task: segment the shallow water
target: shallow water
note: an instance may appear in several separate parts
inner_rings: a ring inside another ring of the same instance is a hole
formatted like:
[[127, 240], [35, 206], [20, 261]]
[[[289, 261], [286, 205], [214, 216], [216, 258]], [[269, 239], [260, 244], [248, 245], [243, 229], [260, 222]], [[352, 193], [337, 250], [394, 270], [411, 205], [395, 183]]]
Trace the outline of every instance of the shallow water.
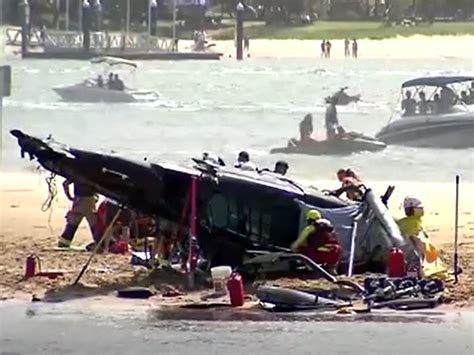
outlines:
[[136, 354], [144, 353], [173, 354], [284, 354], [288, 353], [301, 354], [453, 354], [472, 354], [473, 348], [472, 328], [474, 319], [472, 313], [452, 314], [435, 322], [388, 322], [384, 323], [370, 322], [230, 322], [160, 321], [151, 316], [151, 310], [141, 307], [135, 309], [131, 306], [123, 308], [92, 307], [93, 303], [83, 300], [80, 307], [69, 304], [31, 304], [12, 302], [0, 303], [0, 316], [2, 320], [0, 331], [0, 348], [2, 354]]
[[90, 74], [88, 62], [72, 61], [10, 60], [14, 70], [13, 95], [4, 102], [4, 140], [3, 169], [14, 170], [30, 165], [18, 158], [18, 151], [14, 141], [6, 132], [15, 127], [42, 136], [52, 135], [58, 140], [78, 147], [116, 151], [123, 155], [139, 159], [146, 157], [156, 160], [170, 160], [184, 162], [206, 150], [218, 153], [228, 162], [233, 161], [237, 152], [246, 148], [260, 166], [272, 166], [275, 160], [283, 157], [290, 163], [292, 174], [308, 180], [333, 178], [334, 173], [339, 167], [350, 166], [359, 170], [366, 179], [384, 180], [449, 181], [458, 173], [466, 180], [473, 180], [474, 149], [458, 151], [391, 147], [380, 153], [365, 153], [344, 157], [280, 156], [267, 153], [272, 147], [284, 146], [289, 138], [298, 135], [298, 121], [308, 112], [314, 113], [314, 125], [323, 133], [324, 97], [343, 86], [349, 86], [350, 92], [363, 94], [363, 103], [340, 108], [339, 113], [341, 123], [348, 129], [373, 134], [386, 124], [394, 108], [398, 105], [400, 85], [404, 80], [419, 76], [447, 74], [473, 74], [474, 69], [472, 61], [459, 59], [415, 60], [338, 60], [330, 61], [295, 59], [257, 59], [240, 62], [225, 60], [218, 62], [143, 62], [136, 73], [124, 77], [129, 85], [137, 88], [157, 90], [161, 95], [159, 102], [142, 104], [73, 104], [62, 102], [50, 88], [78, 82]]

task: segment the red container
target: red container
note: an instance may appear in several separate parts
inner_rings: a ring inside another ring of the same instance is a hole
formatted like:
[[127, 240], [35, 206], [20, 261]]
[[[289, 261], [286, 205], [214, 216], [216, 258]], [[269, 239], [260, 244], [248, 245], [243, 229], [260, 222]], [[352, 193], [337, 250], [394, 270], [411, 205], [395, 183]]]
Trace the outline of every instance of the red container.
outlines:
[[393, 278], [398, 277], [404, 277], [406, 273], [405, 271], [405, 267], [404, 254], [402, 250], [397, 248], [391, 248], [388, 254], [387, 261], [387, 272], [388, 276]]
[[243, 305], [244, 303], [244, 290], [242, 278], [240, 274], [233, 272], [235, 273], [232, 273], [227, 283], [227, 287], [229, 294], [232, 307], [239, 307]]
[[32, 254], [33, 255], [29, 255], [26, 259], [25, 266], [25, 271], [24, 278], [27, 279], [35, 276], [36, 272], [36, 255]]

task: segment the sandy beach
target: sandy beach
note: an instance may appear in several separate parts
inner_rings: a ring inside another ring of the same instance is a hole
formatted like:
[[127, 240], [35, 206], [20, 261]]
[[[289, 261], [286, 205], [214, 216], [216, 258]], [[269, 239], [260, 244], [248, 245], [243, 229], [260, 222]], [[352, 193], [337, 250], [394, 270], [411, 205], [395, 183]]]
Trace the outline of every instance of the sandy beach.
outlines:
[[[58, 194], [51, 211], [42, 212], [41, 207], [47, 196], [46, 175], [37, 173], [2, 173], [0, 177], [0, 199], [1, 203], [0, 224], [0, 297], [6, 298], [17, 297], [29, 297], [34, 293], [41, 295], [47, 290], [67, 289], [90, 254], [81, 252], [59, 252], [53, 250], [63, 226], [68, 204], [60, 188], [61, 179], [57, 178]], [[395, 185], [396, 189], [390, 201], [390, 209], [395, 216], [401, 216], [400, 204], [405, 194], [416, 194], [424, 201], [426, 208], [425, 226], [428, 233], [435, 243], [446, 252], [446, 259], [451, 261], [454, 215], [454, 184], [440, 183], [376, 182], [367, 184], [381, 195], [389, 183]], [[474, 279], [474, 212], [472, 206], [474, 191], [472, 182], [461, 182], [460, 225], [459, 233], [461, 262], [464, 272], [461, 276], [461, 284], [450, 290], [450, 294], [461, 306], [473, 301]], [[81, 282], [94, 293], [106, 293], [121, 286], [140, 284], [145, 274], [129, 264], [129, 257], [109, 254], [98, 256]], [[31, 252], [41, 257], [42, 269], [60, 269], [66, 271], [65, 277], [57, 280], [38, 278], [22, 281], [25, 259]], [[82, 224], [74, 243], [83, 246], [90, 238], [86, 225]], [[319, 188], [332, 188], [336, 182], [331, 181], [313, 182]]]
[[[364, 39], [358, 39], [358, 58], [363, 59], [427, 59], [432, 58], [455, 59], [474, 59], [474, 36], [470, 35], [454, 36], [431, 36], [415, 35], [408, 37], [399, 37], [380, 40]], [[250, 39], [250, 52], [243, 54], [252, 58], [311, 58], [320, 59], [321, 53], [320, 47], [321, 41], [317, 40], [300, 40], [294, 39], [282, 40], [260, 39]], [[214, 52], [223, 53], [223, 59], [234, 58], [236, 53], [235, 42], [231, 40], [214, 40], [209, 37], [208, 43], [216, 45], [207, 50]], [[344, 59], [344, 40], [334, 40], [329, 38], [332, 44], [331, 59]], [[190, 51], [193, 46], [193, 40], [181, 39], [179, 43], [179, 51]], [[20, 47], [5, 46], [4, 53], [9, 57], [15, 57], [20, 55]]]
[[[400, 37], [381, 40], [362, 39], [358, 40], [359, 48], [358, 57], [362, 59], [404, 59], [443, 58], [447, 59], [456, 58], [474, 59], [474, 36], [425, 36], [417, 35], [410, 37]], [[304, 40], [276, 40], [256, 39], [250, 41], [250, 48], [249, 53], [252, 58], [320, 58], [320, 41]], [[211, 41], [217, 45], [211, 50], [224, 53], [224, 58], [235, 57], [234, 41]], [[332, 44], [331, 59], [344, 59], [344, 40], [330, 40]], [[182, 41], [183, 48], [190, 47], [190, 41]]]

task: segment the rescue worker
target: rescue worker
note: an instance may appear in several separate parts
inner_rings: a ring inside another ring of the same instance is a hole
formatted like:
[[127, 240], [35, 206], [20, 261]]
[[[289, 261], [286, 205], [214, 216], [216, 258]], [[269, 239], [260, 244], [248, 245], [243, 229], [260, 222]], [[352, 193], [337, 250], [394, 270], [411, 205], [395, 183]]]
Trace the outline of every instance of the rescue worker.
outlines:
[[249, 171], [257, 171], [257, 168], [255, 164], [250, 161], [250, 157], [248, 152], [244, 151], [243, 151], [239, 153], [237, 161], [234, 167], [242, 170]]
[[[70, 180], [65, 180], [63, 184], [64, 193], [69, 200], [72, 201], [72, 206], [66, 215], [66, 220], [67, 222], [64, 230], [58, 241], [58, 247], [67, 248], [71, 246], [72, 241], [79, 226], [83, 219], [86, 218], [88, 224], [94, 241], [96, 240], [96, 223], [97, 219], [96, 214], [96, 205], [98, 198], [93, 188], [90, 185], [74, 182]], [[70, 185], [73, 185], [74, 195], [71, 195], [70, 189]]]
[[419, 234], [423, 231], [422, 222], [422, 217], [424, 214], [424, 208], [422, 202], [417, 198], [412, 196], [408, 196], [404, 198], [403, 206], [405, 213], [405, 217], [397, 221], [400, 231], [403, 237], [412, 242], [418, 251], [418, 243], [417, 238]]
[[288, 171], [289, 167], [288, 163], [286, 161], [282, 161], [280, 160], [275, 164], [274, 173], [284, 175], [282, 176], [286, 175], [287, 171]]
[[360, 201], [363, 196], [362, 192], [360, 188], [363, 186], [362, 182], [358, 176], [353, 170], [349, 169], [339, 169], [337, 172], [337, 179], [341, 182], [342, 186], [338, 189], [334, 191], [330, 191], [329, 194], [338, 197], [342, 194], [346, 192], [346, 197], [351, 200], [356, 201]]
[[406, 196], [403, 202], [403, 206], [405, 213], [405, 217], [397, 221], [398, 226], [403, 237], [412, 243], [419, 256], [422, 269], [420, 270], [423, 277], [434, 277], [434, 276], [442, 278], [446, 277], [446, 267], [439, 257], [439, 252], [435, 245], [431, 241], [423, 229], [423, 225], [422, 218], [424, 214], [424, 206], [419, 198], [412, 196]]
[[341, 257], [341, 248], [337, 240], [337, 237], [334, 228], [329, 220], [321, 218], [321, 214], [315, 209], [307, 211], [306, 216], [306, 226], [300, 233], [296, 241], [292, 243], [291, 248], [293, 251], [301, 253], [311, 259], [318, 264], [321, 264], [328, 271], [335, 274]]

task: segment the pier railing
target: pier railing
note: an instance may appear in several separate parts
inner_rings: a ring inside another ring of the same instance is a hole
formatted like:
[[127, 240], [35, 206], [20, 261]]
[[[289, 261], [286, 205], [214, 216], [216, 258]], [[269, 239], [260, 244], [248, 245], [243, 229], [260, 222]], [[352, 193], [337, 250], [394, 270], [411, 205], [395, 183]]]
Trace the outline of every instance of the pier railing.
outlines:
[[[165, 52], [172, 51], [174, 45], [172, 40], [146, 35], [148, 34], [135, 34], [127, 35], [123, 33], [90, 32], [90, 49], [98, 51], [102, 50], [153, 51], [161, 51]], [[28, 39], [28, 46], [33, 47], [43, 46], [46, 52], [77, 50], [83, 48], [83, 33], [74, 31], [40, 30], [32, 29], [29, 34]], [[17, 46], [21, 46], [21, 29], [15, 28], [8, 28], [6, 34], [7, 45]]]
[[[6, 28], [6, 45], [13, 46], [21, 46], [22, 38], [21, 33], [21, 29], [17, 28]], [[43, 38], [42, 31], [38, 29], [30, 29], [28, 36], [28, 47], [34, 47], [43, 46], [44, 43]]]

